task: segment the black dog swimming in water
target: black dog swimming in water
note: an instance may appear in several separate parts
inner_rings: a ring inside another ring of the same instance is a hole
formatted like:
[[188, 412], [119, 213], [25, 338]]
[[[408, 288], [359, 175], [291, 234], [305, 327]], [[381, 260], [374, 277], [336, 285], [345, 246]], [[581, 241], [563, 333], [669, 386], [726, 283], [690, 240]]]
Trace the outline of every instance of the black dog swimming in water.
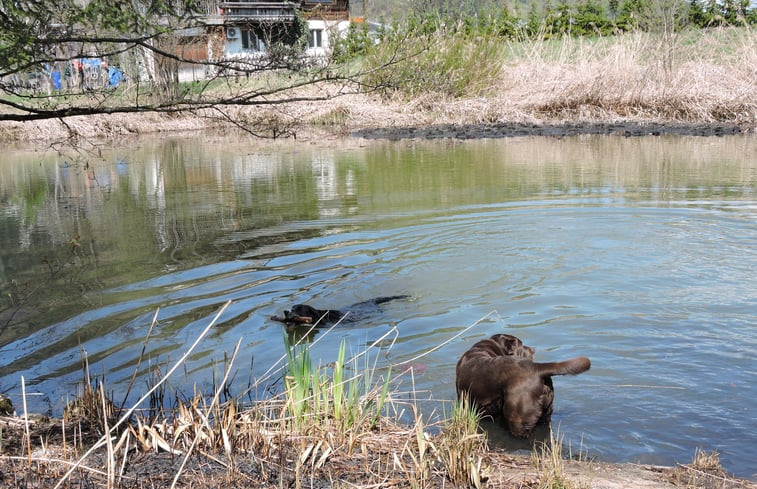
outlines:
[[378, 305], [391, 301], [410, 297], [406, 295], [398, 295], [396, 296], [380, 297], [354, 304], [346, 309], [345, 312], [330, 309], [324, 310], [317, 309], [307, 304], [297, 304], [292, 306], [291, 310], [285, 310], [283, 317], [279, 316], [272, 316], [271, 319], [291, 325], [296, 324], [315, 324], [322, 325], [335, 323], [339, 321], [355, 321], [376, 310]]

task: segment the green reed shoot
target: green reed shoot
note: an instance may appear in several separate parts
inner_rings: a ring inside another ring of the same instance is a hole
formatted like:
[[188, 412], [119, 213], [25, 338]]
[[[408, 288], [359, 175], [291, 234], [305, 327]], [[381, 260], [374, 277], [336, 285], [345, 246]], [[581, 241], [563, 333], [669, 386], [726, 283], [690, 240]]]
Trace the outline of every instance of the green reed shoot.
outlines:
[[333, 396], [334, 418], [337, 420], [342, 420], [344, 403], [344, 360], [346, 349], [344, 340], [341, 341], [339, 349], [336, 363], [333, 368]]
[[390, 377], [388, 372], [380, 386], [374, 385], [375, 364], [361, 366], [356, 357], [346, 362], [346, 343], [342, 341], [338, 350], [336, 361], [333, 365], [331, 377], [327, 375], [326, 368], [320, 365], [315, 368], [308, 345], [290, 345], [285, 337], [285, 342], [289, 372], [285, 379], [287, 411], [294, 420], [294, 424], [300, 428], [308, 426], [323, 428], [334, 427], [343, 434], [368, 422], [368, 428], [374, 427], [380, 419], [380, 412], [389, 396], [389, 383]]
[[308, 346], [302, 344], [291, 346], [285, 335], [285, 343], [287, 355], [287, 360], [289, 373], [285, 377], [285, 382], [287, 403], [287, 407], [290, 414], [294, 419], [296, 424], [300, 424], [304, 421], [304, 417], [309, 410], [308, 402], [311, 397], [312, 361]]

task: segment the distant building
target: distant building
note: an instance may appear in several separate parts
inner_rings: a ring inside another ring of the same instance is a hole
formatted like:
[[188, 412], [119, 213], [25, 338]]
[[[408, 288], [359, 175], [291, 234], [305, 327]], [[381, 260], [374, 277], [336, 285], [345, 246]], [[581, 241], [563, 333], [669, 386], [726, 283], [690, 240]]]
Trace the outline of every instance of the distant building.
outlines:
[[226, 0], [210, 6], [207, 21], [209, 27], [217, 26], [223, 29], [222, 47], [216, 45], [210, 51], [212, 58], [220, 55], [226, 58], [261, 55], [274, 43], [293, 43], [296, 39], [296, 24], [298, 12], [306, 21], [308, 33], [308, 45], [306, 54], [313, 56], [326, 56], [333, 46], [335, 38], [348, 29], [350, 20], [349, 7], [349, 0], [306, 0], [278, 2], [274, 1], [246, 1]]

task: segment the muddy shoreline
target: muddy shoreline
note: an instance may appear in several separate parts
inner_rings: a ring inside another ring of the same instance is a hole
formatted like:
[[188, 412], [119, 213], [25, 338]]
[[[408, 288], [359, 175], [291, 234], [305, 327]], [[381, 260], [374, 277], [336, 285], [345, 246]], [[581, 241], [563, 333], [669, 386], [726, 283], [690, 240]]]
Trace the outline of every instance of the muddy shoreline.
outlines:
[[[263, 110], [255, 106], [229, 108], [221, 118], [218, 114], [201, 112], [173, 114], [147, 113], [105, 114], [26, 122], [0, 122], [0, 142], [13, 147], [39, 149], [98, 141], [115, 142], [143, 137], [195, 137], [199, 133], [217, 135], [221, 133], [251, 137], [263, 143], [268, 140], [291, 141], [328, 144], [335, 139], [366, 141], [420, 139], [450, 139], [459, 140], [516, 137], [566, 137], [582, 135], [608, 135], [628, 137], [668, 135], [710, 137], [744, 134], [757, 135], [757, 120], [735, 121], [682, 121], [645, 117], [625, 117], [611, 112], [591, 115], [565, 114], [546, 115], [534, 110], [517, 111], [501, 106], [495, 114], [485, 112], [494, 104], [484, 100], [445, 103], [441, 101], [429, 107], [410, 102], [390, 101], [364, 95], [352, 95], [328, 101], [304, 102]], [[238, 124], [229, 121], [245, 121]]]
[[[66, 479], [66, 487], [115, 487], [131, 489], [180, 487], [259, 488], [294, 487], [319, 488], [350, 487], [403, 488], [418, 476], [406, 472], [413, 462], [406, 451], [415, 434], [411, 428], [385, 423], [377, 430], [360, 434], [358, 450], [336, 445], [322, 463], [302, 463], [304, 450], [319, 440], [318, 436], [281, 433], [273, 451], [239, 450], [230, 458], [225, 452], [198, 450], [185, 460], [188, 448], [165, 434], [165, 442], [152, 446], [134, 441], [113, 460], [104, 447], [85, 456], [86, 449], [103, 436], [97, 423], [85, 418], [70, 420], [65, 425], [59, 420], [30, 414], [28, 423], [23, 416], [0, 416], [3, 442], [0, 446], [0, 487], [46, 488]], [[720, 468], [706, 469], [685, 463], [672, 467], [627, 463], [609, 463], [593, 460], [562, 460], [557, 480], [531, 457], [491, 449], [480, 455], [483, 486], [492, 489], [542, 489], [556, 487], [567, 489], [695, 489], [757, 489], [755, 482], [731, 477]], [[435, 464], [424, 478], [423, 487], [455, 487]], [[108, 479], [114, 476], [107, 468], [113, 465], [119, 465], [119, 475], [109, 484]], [[70, 474], [65, 474], [76, 462], [80, 466]]]
[[386, 139], [391, 140], [414, 139], [460, 139], [501, 138], [531, 136], [562, 137], [581, 135], [615, 135], [629, 137], [670, 135], [691, 136], [722, 136], [739, 134], [749, 132], [740, 126], [731, 124], [627, 123], [589, 123], [538, 124], [528, 123], [462, 124], [445, 124], [425, 126], [367, 128], [353, 131], [352, 136], [368, 139]]

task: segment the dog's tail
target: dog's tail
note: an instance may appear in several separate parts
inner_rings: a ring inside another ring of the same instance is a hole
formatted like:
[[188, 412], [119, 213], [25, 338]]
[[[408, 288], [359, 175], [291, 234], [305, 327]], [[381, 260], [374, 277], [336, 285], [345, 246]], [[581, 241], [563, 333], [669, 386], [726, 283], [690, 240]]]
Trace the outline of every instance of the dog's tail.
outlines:
[[541, 377], [546, 377], [556, 375], [576, 375], [584, 372], [590, 369], [591, 363], [588, 357], [579, 357], [560, 362], [540, 363], [533, 363], [538, 373]]
[[409, 295], [394, 295], [396, 296], [392, 296], [378, 297], [372, 300], [376, 305], [380, 304], [395, 300], [406, 299], [410, 297]]

